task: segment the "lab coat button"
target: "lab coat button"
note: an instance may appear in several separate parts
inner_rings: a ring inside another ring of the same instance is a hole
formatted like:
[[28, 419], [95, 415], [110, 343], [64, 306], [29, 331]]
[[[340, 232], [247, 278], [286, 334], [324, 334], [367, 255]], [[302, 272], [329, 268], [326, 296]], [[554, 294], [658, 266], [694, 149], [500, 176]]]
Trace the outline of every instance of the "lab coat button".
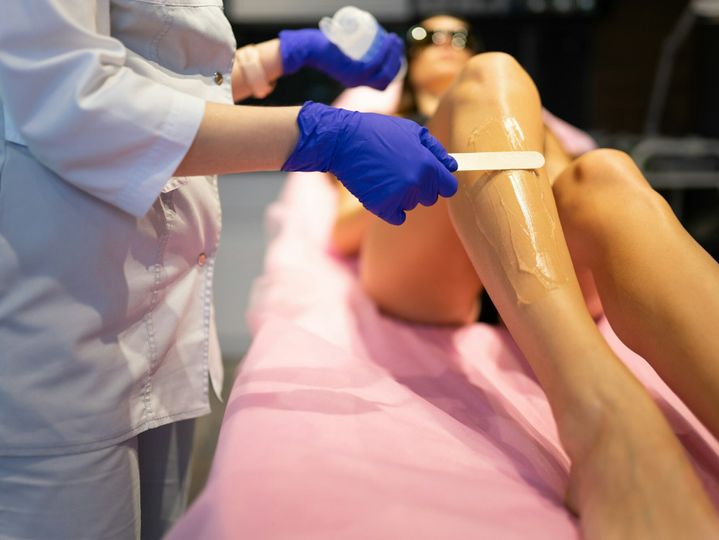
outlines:
[[214, 75], [214, 82], [219, 86], [223, 84], [224, 78], [221, 72], [215, 72]]
[[198, 255], [197, 262], [199, 266], [204, 266], [206, 262], [207, 258], [206, 254], [203, 252]]

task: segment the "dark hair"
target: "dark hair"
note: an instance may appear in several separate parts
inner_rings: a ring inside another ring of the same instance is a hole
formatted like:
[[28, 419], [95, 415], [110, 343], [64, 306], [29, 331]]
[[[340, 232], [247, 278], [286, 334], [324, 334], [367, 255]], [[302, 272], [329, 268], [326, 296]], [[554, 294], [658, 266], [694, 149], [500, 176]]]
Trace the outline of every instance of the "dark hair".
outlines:
[[[419, 114], [416, 101], [416, 92], [412, 85], [410, 78], [411, 68], [411, 60], [418, 53], [408, 43], [407, 50], [407, 71], [400, 101], [398, 113], [403, 116], [410, 117], [415, 117]], [[426, 21], [435, 17], [444, 16], [453, 18], [458, 20], [467, 28], [468, 36], [466, 48], [475, 54], [485, 50], [480, 38], [474, 33], [471, 23], [463, 17], [445, 12], [438, 12], [424, 17], [410, 25], [407, 30], [405, 35], [415, 26], [420, 25]]]

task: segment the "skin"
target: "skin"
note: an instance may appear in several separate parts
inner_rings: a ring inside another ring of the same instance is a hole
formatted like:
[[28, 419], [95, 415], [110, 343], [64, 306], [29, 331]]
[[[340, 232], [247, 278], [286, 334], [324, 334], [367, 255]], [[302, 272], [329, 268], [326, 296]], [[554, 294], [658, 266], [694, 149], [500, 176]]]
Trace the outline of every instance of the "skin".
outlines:
[[587, 154], [577, 160], [559, 176], [554, 186], [555, 197], [575, 266], [593, 277], [609, 320], [622, 341], [650, 362], [652, 366], [713, 433], [719, 438], [719, 364], [717, 357], [719, 338], [715, 328], [719, 306], [719, 266], [684, 229], [665, 200], [651, 188], [629, 156], [615, 150], [598, 150]]
[[[367, 222], [367, 234], [361, 239], [360, 278], [364, 289], [386, 313], [409, 321], [443, 325], [465, 324], [475, 319], [480, 308], [477, 301], [482, 285], [450, 221], [446, 200], [440, 199], [433, 207], [418, 207], [408, 214], [406, 222], [399, 228], [387, 224], [360, 210], [362, 218]], [[455, 49], [447, 45], [425, 47], [411, 58], [410, 78], [417, 91], [418, 106], [423, 113], [433, 113], [440, 96], [457, 76], [472, 55], [469, 51]], [[456, 29], [465, 27], [463, 22], [452, 17], [438, 16], [422, 22], [428, 30]], [[430, 121], [429, 129], [436, 136], [446, 134], [446, 129]], [[343, 222], [338, 221], [333, 239], [341, 235]], [[406, 272], [402, 260], [412, 267], [412, 272]], [[439, 275], [447, 276], [439, 285], [436, 281]], [[445, 254], [440, 262], [437, 253]], [[387, 257], [387, 253], [395, 253], [394, 257]]]
[[194, 141], [174, 174], [178, 176], [186, 176], [220, 174], [266, 170], [279, 170], [296, 145], [299, 134], [296, 122], [300, 107], [256, 107], [229, 105], [207, 102], [204, 115]]
[[[572, 163], [542, 126], [540, 101], [531, 79], [510, 56], [495, 53], [472, 57], [443, 98], [428, 127], [450, 151], [538, 150], [554, 157], [542, 171], [459, 172], [460, 192], [447, 202], [412, 211], [403, 227], [395, 228], [372, 219], [362, 239], [361, 278], [365, 289], [386, 312], [414, 322], [456, 324], [471, 321], [478, 289], [485, 285], [514, 338], [532, 366], [549, 399], [563, 444], [572, 462], [566, 504], [580, 515], [582, 531], [587, 538], [706, 538], [719, 536], [719, 520], [680, 444], [647, 392], [610, 350], [591, 319], [604, 306], [614, 329], [627, 344], [643, 355], [717, 436], [719, 369], [716, 356], [719, 346], [712, 324], [719, 312], [719, 277], [716, 263], [693, 241], [626, 156], [609, 150], [590, 153]], [[584, 296], [577, 275], [585, 285]]]

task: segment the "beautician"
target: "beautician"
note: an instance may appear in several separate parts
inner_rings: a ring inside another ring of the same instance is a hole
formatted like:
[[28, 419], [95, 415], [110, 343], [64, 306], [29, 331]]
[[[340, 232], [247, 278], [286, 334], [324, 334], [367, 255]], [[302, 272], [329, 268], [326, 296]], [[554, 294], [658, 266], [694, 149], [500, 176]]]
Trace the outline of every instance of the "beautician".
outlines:
[[159, 538], [184, 509], [194, 418], [209, 412], [208, 386], [219, 392], [222, 376], [212, 300], [212, 277], [221, 227], [216, 174], [260, 170], [331, 171], [375, 214], [398, 225], [409, 209], [455, 193], [454, 161], [426, 130], [406, 120], [340, 110], [314, 103], [284, 108], [240, 107], [232, 103], [248, 95], [265, 96], [279, 76], [307, 66], [323, 71], [346, 85], [386, 86], [399, 71], [402, 42], [391, 34], [371, 61], [358, 63], [347, 58], [317, 30], [285, 31], [275, 40], [238, 50], [220, 0], [5, 0], [0, 19], [0, 319], [0, 538]]

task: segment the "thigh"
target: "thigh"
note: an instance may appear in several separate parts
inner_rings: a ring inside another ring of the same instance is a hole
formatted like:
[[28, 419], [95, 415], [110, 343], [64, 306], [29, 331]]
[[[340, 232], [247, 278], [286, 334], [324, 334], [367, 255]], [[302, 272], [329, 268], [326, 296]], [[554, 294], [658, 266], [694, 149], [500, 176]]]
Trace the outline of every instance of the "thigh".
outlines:
[[142, 523], [142, 540], [161, 539], [186, 509], [190, 477], [189, 472], [195, 420], [191, 419], [162, 426], [140, 434], [137, 442], [139, 461]]
[[[374, 217], [363, 239], [360, 261], [360, 274], [363, 287], [383, 311], [391, 315], [414, 322], [432, 324], [462, 324], [473, 321], [478, 313], [477, 301], [481, 288], [481, 283], [451, 223], [446, 200], [441, 199], [431, 207], [419, 206], [407, 214], [407, 219], [401, 227], [395, 227]], [[427, 127], [446, 146], [449, 120], [446, 110], [441, 106]]]
[[59, 540], [104, 539], [130, 540], [140, 538], [140, 489], [136, 439], [118, 445], [96, 451], [60, 456], [0, 457], [0, 539], [55, 539]]

